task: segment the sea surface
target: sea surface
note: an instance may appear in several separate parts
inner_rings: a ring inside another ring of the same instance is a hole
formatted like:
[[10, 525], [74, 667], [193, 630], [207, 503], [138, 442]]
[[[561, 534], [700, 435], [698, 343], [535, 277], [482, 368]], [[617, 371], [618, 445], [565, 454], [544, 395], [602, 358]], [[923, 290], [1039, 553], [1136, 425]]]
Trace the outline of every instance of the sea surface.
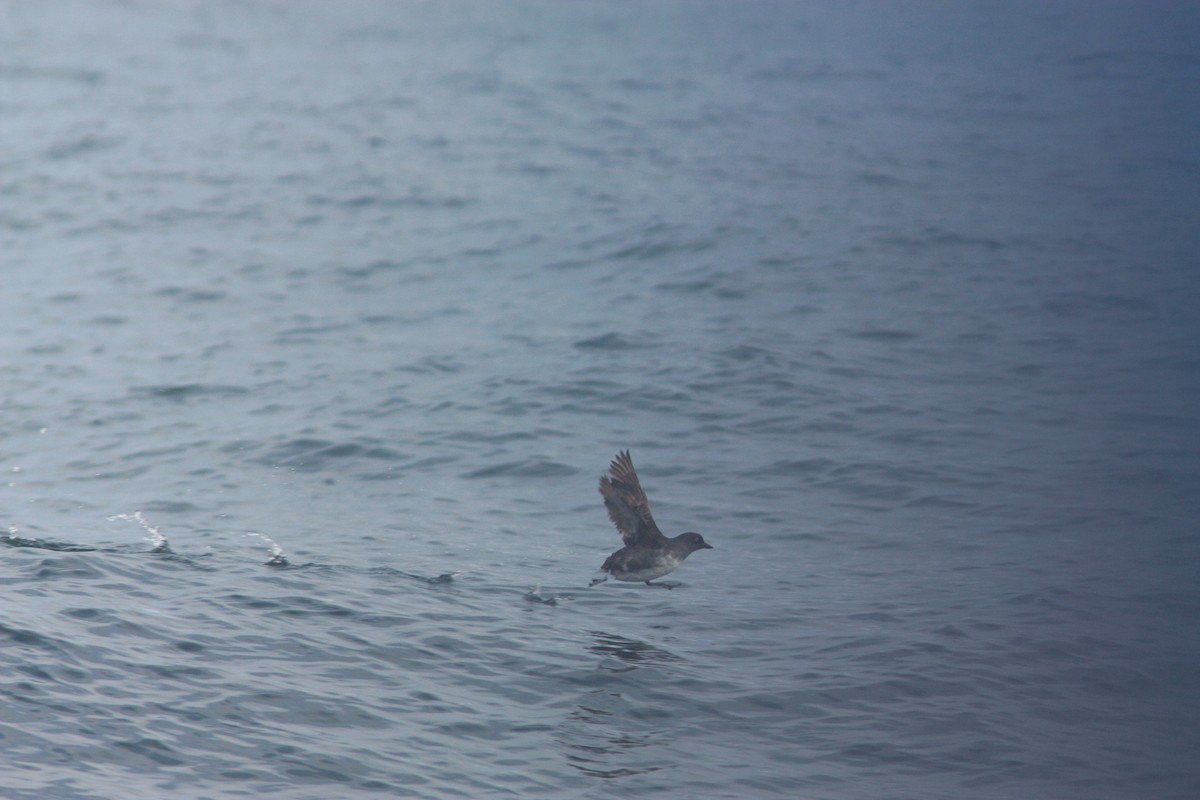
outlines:
[[[1200, 782], [1200, 5], [1184, 2], [653, 2], [0, 0], [0, 761], [0, 799], [23, 800], [434, 798], [1193, 799]], [[628, 447], [664, 532], [700, 531], [711, 544], [670, 575], [677, 588], [589, 582], [619, 541], [597, 493], [597, 478]]]

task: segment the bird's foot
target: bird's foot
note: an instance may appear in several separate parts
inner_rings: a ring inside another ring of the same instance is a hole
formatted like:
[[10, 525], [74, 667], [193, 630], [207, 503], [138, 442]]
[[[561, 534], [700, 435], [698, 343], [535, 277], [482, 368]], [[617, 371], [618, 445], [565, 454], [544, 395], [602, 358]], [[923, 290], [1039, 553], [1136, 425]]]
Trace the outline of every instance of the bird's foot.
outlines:
[[646, 585], [664, 588], [669, 590], [681, 585], [683, 585], [679, 583], [665, 582], [653, 583], [649, 581], [645, 581]]

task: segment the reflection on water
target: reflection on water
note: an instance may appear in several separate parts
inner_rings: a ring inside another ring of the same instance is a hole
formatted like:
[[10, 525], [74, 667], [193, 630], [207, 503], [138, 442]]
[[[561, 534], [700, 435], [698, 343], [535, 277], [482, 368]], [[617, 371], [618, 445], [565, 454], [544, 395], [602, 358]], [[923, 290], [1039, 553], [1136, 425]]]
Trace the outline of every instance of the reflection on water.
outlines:
[[[620, 677], [588, 692], [564, 723], [561, 742], [566, 749], [565, 758], [568, 764], [588, 776], [609, 779], [654, 772], [674, 764], [663, 758], [662, 745], [671, 739], [669, 732], [657, 726], [647, 727], [646, 718], [655, 716], [654, 709], [638, 699], [640, 684], [635, 678], [639, 667], [682, 662], [682, 658], [660, 647], [638, 640], [601, 631], [590, 631], [594, 641], [586, 650], [607, 659], [615, 658], [628, 665], [616, 668], [603, 662], [596, 666], [606, 673], [621, 673]], [[626, 681], [628, 688], [623, 691], [620, 681]]]
[[592, 631], [591, 635], [595, 638], [595, 642], [586, 649], [598, 655], [615, 657], [630, 664], [665, 663], [682, 661], [682, 658], [660, 647], [618, 635], [599, 631]]
[[[650, 733], [633, 733], [621, 728], [629, 723], [612, 711], [581, 704], [569, 717], [564, 726], [565, 734], [562, 742], [567, 749], [565, 757], [568, 764], [588, 776], [603, 778], [615, 778], [653, 772], [670, 765], [661, 761], [654, 761], [645, 754], [640, 759], [638, 751], [657, 741]], [[592, 698], [603, 703], [602, 693], [598, 692]]]

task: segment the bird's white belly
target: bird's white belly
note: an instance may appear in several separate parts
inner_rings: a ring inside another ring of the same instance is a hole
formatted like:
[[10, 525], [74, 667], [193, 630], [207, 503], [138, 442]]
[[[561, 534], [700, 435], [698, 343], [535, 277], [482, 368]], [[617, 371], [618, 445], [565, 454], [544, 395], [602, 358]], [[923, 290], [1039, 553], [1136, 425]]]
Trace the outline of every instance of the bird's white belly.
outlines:
[[680, 563], [679, 559], [668, 558], [655, 567], [638, 570], [612, 574], [615, 579], [627, 582], [646, 582], [663, 576], [674, 570]]

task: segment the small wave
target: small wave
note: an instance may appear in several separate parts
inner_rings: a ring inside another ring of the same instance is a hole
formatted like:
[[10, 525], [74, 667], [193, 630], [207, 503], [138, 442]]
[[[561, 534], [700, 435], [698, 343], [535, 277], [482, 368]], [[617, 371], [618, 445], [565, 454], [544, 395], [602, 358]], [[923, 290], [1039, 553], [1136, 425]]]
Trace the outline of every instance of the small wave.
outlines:
[[211, 290], [172, 286], [158, 290], [153, 294], [157, 296], [170, 298], [183, 302], [211, 302], [226, 299], [227, 292]]
[[647, 345], [631, 337], [615, 332], [611, 332], [603, 335], [581, 340], [574, 343], [576, 348], [606, 350], [629, 350], [646, 348]]
[[701, 252], [710, 249], [715, 246], [714, 242], [708, 240], [676, 241], [649, 241], [636, 244], [616, 250], [605, 255], [610, 260], [624, 260], [655, 261], [676, 253], [683, 253], [688, 254]]
[[391, 567], [379, 567], [368, 570], [372, 573], [398, 577], [423, 583], [432, 586], [453, 584], [457, 577], [463, 574], [462, 572], [451, 572], [441, 573], [435, 576], [431, 576], [408, 572]]
[[886, 342], [902, 342], [911, 340], [917, 337], [916, 332], [894, 329], [876, 329], [866, 329], [850, 333], [851, 337], [867, 341]]
[[472, 198], [449, 195], [434, 195], [418, 191], [414, 191], [405, 195], [386, 196], [375, 194], [365, 194], [342, 198], [323, 195], [313, 195], [308, 198], [307, 204], [318, 207], [336, 207], [349, 210], [372, 209], [424, 208], [429, 209], [457, 209], [469, 206], [473, 202]]
[[60, 142], [47, 148], [44, 154], [48, 160], [57, 161], [88, 154], [94, 152], [112, 149], [118, 146], [119, 140], [109, 137], [101, 137], [90, 135]]
[[176, 401], [184, 401], [197, 398], [245, 395], [249, 391], [243, 387], [228, 385], [181, 384], [177, 385], [157, 385], [134, 387], [131, 391], [135, 396]]
[[264, 455], [253, 458], [253, 462], [308, 472], [318, 470], [349, 459], [362, 459], [390, 461], [400, 460], [401, 454], [372, 440], [340, 442], [313, 438], [300, 438], [285, 442], [274, 447]]
[[92, 86], [102, 83], [106, 77], [104, 72], [92, 69], [67, 67], [0, 66], [0, 80], [9, 81], [38, 81], [76, 83]]
[[372, 261], [365, 265], [359, 266], [344, 266], [337, 269], [338, 273], [348, 278], [355, 279], [364, 279], [371, 278], [380, 273], [394, 273], [409, 269], [411, 265], [406, 263], [390, 260], [381, 259]]
[[29, 548], [63, 552], [88, 552], [98, 550], [94, 547], [47, 539], [23, 537], [10, 533], [0, 541], [7, 546], [18, 548]]
[[799, 476], [810, 476], [825, 475], [838, 466], [836, 461], [822, 457], [785, 460], [775, 462], [755, 472], [757, 474]]
[[565, 477], [577, 474], [578, 470], [568, 465], [552, 461], [537, 459], [530, 459], [525, 461], [501, 463], [464, 473], [462, 477], [467, 479], [497, 477], [542, 478], [550, 478]]

